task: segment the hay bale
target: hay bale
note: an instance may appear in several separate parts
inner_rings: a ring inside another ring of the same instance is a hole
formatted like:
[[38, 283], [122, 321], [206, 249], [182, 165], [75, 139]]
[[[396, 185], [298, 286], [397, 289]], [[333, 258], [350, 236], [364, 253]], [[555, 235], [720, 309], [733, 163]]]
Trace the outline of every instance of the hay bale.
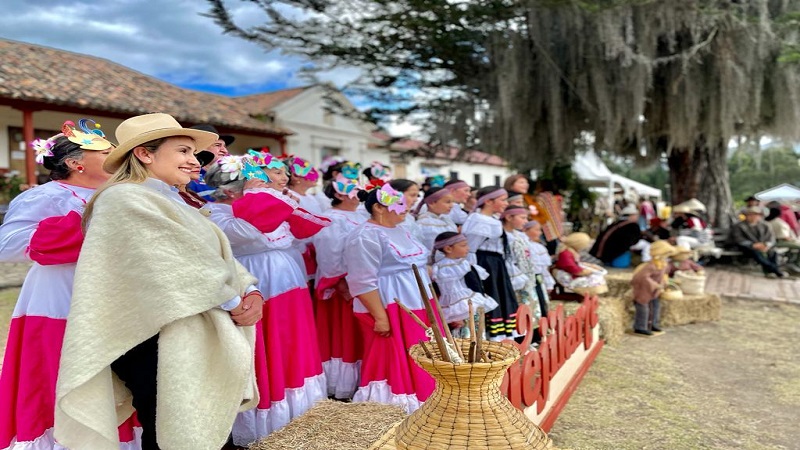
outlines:
[[683, 298], [674, 300], [662, 300], [661, 323], [664, 326], [672, 326], [701, 322], [716, 321], [721, 319], [721, 301], [719, 295], [708, 293], [699, 295], [684, 295]]
[[[628, 312], [624, 298], [620, 296], [613, 297], [605, 296], [599, 296], [598, 321], [600, 328], [600, 337], [605, 340], [607, 344], [614, 345], [619, 342], [624, 334], [625, 329], [629, 327], [632, 320], [632, 315]], [[571, 302], [563, 302], [552, 300], [552, 309], [562, 304], [566, 315], [573, 315], [581, 303]]]
[[633, 269], [627, 269], [625, 270], [609, 270], [609, 273], [605, 277], [608, 288], [608, 292], [603, 297], [622, 297], [625, 292], [630, 289], [630, 286], [633, 275]]
[[368, 402], [349, 403], [327, 400], [321, 402], [285, 427], [250, 446], [249, 450], [360, 450], [367, 449], [390, 429], [407, 416], [401, 407]]

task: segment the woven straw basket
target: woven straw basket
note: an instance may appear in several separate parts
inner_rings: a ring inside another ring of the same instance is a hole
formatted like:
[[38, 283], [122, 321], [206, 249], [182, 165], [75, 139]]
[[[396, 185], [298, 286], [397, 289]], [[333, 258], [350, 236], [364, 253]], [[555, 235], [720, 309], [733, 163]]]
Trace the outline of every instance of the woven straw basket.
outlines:
[[689, 295], [699, 295], [704, 293], [706, 278], [704, 275], [698, 275], [692, 272], [682, 271], [677, 271], [674, 276], [675, 282], [680, 285], [680, 287], [684, 294]]
[[[551, 442], [547, 435], [501, 394], [499, 387], [506, 371], [520, 356], [519, 351], [512, 345], [486, 341], [481, 345], [489, 355], [491, 363], [457, 364], [427, 358], [419, 345], [413, 345], [409, 352], [411, 357], [436, 380], [436, 389], [423, 405], [397, 427], [395, 442], [398, 449], [551, 449]], [[465, 355], [469, 348], [469, 340], [457, 340]], [[433, 350], [438, 357], [438, 350]]]
[[668, 301], [673, 300], [681, 300], [683, 297], [683, 293], [681, 289], [675, 286], [669, 285], [662, 292], [659, 299]]

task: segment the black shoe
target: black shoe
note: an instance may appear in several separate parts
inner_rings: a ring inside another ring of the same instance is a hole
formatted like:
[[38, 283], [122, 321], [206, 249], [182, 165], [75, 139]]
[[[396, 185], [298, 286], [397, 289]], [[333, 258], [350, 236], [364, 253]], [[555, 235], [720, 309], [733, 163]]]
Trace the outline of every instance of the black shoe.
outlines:
[[775, 272], [775, 273], [778, 278], [783, 278], [787, 276], [785, 272], [779, 270]]
[[653, 334], [653, 332], [649, 330], [640, 330], [636, 329], [635, 328], [634, 333], [639, 334], [650, 336], [654, 335]]
[[651, 326], [651, 331], [654, 332], [661, 332], [662, 330], [661, 328], [653, 326], [652, 328]]

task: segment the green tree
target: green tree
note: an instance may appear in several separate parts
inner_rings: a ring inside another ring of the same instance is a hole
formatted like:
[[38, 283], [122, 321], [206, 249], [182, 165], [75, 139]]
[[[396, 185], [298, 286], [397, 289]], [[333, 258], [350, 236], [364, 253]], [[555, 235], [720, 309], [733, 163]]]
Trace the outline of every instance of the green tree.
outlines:
[[240, 27], [221, 0], [210, 0], [210, 14], [225, 32], [308, 58], [311, 71], [344, 66], [360, 68], [363, 75], [351, 88], [374, 99], [376, 117], [424, 111], [433, 142], [456, 143], [501, 154], [520, 169], [547, 168], [572, 160], [582, 135], [590, 131], [598, 147], [645, 163], [667, 155], [673, 201], [696, 197], [707, 203], [712, 221], [730, 211], [731, 197], [726, 161], [727, 142], [737, 133], [768, 134], [797, 139], [800, 102], [797, 29], [800, 0], [478, 0], [467, 2], [447, 0], [313, 0], [259, 1], [270, 21], [257, 27]]

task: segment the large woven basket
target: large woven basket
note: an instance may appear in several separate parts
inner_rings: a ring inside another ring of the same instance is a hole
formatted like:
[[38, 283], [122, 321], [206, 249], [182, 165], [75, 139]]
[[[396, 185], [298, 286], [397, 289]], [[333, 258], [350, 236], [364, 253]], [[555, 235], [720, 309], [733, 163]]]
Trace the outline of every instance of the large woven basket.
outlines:
[[[482, 344], [490, 359], [490, 363], [456, 364], [427, 358], [419, 345], [414, 345], [409, 351], [412, 358], [437, 381], [435, 390], [419, 409], [401, 423], [396, 430], [395, 442], [398, 449], [542, 449], [551, 448], [551, 442], [545, 433], [502, 395], [499, 388], [506, 370], [520, 358], [519, 351], [512, 345], [486, 341]], [[469, 340], [457, 340], [465, 355], [469, 348]]]
[[704, 293], [706, 278], [704, 275], [698, 275], [692, 272], [682, 271], [676, 271], [674, 277], [675, 282], [680, 285], [680, 287], [684, 294], [689, 295], [699, 295]]
[[668, 285], [662, 292], [659, 299], [668, 301], [673, 300], [681, 300], [683, 297], [683, 293], [681, 289], [676, 286]]

